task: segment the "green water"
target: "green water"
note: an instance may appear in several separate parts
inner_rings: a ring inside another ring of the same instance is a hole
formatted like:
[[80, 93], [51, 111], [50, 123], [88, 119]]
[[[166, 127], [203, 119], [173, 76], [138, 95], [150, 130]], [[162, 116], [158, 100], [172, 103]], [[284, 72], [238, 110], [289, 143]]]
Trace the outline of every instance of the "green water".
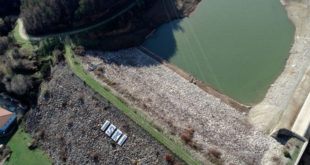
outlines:
[[284, 67], [294, 36], [294, 27], [287, 17], [288, 16], [278, 0], [203, 0], [199, 5], [196, 11], [188, 18], [171, 22], [160, 27], [153, 36], [144, 43], [144, 46], [159, 56], [178, 66], [196, 77], [212, 86], [223, 93], [244, 104], [253, 104], [262, 100], [269, 87], [281, 73]]

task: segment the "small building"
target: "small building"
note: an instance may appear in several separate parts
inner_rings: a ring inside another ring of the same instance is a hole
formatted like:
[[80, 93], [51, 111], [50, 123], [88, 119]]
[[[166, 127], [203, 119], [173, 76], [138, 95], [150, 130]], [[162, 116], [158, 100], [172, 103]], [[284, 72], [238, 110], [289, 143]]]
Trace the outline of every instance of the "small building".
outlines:
[[17, 118], [16, 114], [9, 111], [0, 107], [0, 136], [2, 136], [10, 132], [13, 127], [14, 127], [17, 122]]

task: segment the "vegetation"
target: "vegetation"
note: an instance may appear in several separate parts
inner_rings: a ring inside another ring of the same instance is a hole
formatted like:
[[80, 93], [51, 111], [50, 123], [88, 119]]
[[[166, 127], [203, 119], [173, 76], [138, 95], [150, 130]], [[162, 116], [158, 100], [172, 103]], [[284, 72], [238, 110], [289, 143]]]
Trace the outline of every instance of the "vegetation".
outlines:
[[49, 76], [50, 66], [58, 62], [63, 59], [62, 53], [63, 45], [54, 38], [44, 40], [37, 42], [26, 42], [19, 38], [18, 33], [16, 36], [16, 28], [13, 33], [6, 36], [0, 37], [0, 90], [8, 93], [20, 99], [26, 103], [35, 103], [38, 91], [39, 84], [46, 78]]
[[288, 151], [284, 151], [284, 153], [283, 153], [286, 158], [290, 158], [291, 160], [291, 155]]
[[173, 164], [175, 160], [174, 159], [172, 155], [170, 154], [165, 154], [165, 159], [168, 164]]
[[0, 16], [8, 15], [17, 14], [18, 14], [20, 5], [20, 0], [0, 0], [1, 7], [0, 8]]
[[[97, 82], [90, 76], [85, 73], [82, 68], [78, 59], [79, 58], [74, 58], [73, 52], [70, 46], [65, 46], [66, 52], [65, 56], [74, 73], [96, 91], [104, 97], [118, 108], [126, 115], [134, 121], [152, 135], [156, 139], [185, 161], [190, 164], [201, 164], [196, 160], [180, 145], [174, 142], [161, 132], [157, 131], [153, 126], [137, 113], [135, 113], [135, 110], [131, 109], [125, 104], [105, 89]], [[37, 45], [39, 45], [34, 49], [37, 57], [38, 57], [39, 61], [49, 61], [54, 58], [50, 54], [52, 49], [57, 47], [52, 43], [60, 43], [59, 39], [49, 39], [44, 41], [40, 41]], [[19, 33], [15, 30], [14, 36], [18, 43], [22, 43], [23, 47], [30, 48], [32, 47], [30, 42], [22, 40], [18, 34]], [[62, 160], [66, 161], [67, 155], [65, 151], [64, 151], [61, 157]], [[28, 2], [38, 3], [38, 0], [28, 0]], [[28, 7], [23, 6], [22, 11]], [[45, 1], [39, 1], [44, 5]], [[36, 7], [34, 7], [34, 10], [40, 10]], [[43, 63], [47, 65], [51, 65], [51, 63]], [[32, 7], [29, 3], [28, 9]], [[45, 8], [47, 12], [51, 9]], [[50, 32], [50, 29], [46, 28], [45, 29]], [[31, 14], [32, 16], [36, 16], [35, 14]], [[43, 28], [42, 23], [40, 26]], [[58, 2], [56, 0], [52, 2]], [[35, 20], [40, 20], [39, 18]], [[40, 68], [45, 68], [41, 66]], [[48, 53], [49, 55], [44, 54]], [[25, 15], [22, 16], [25, 17]]]
[[6, 16], [4, 17], [0, 17], [0, 36], [5, 36], [12, 30], [14, 25], [15, 25], [16, 18], [13, 16]]
[[[50, 161], [47, 156], [42, 150], [38, 149], [30, 150], [28, 147], [28, 143], [32, 142], [32, 138], [26, 133], [22, 127], [19, 127], [17, 131], [8, 142], [7, 144], [11, 149], [13, 151], [11, 156], [9, 160], [4, 164], [9, 165], [13, 165], [13, 164], [17, 165], [21, 164], [42, 165], [51, 165]], [[4, 141], [0, 142], [3, 143], [3, 142]]]
[[[119, 10], [126, 7], [132, 3], [136, 0], [117, 0], [119, 1], [111, 0], [65, 0], [67, 1], [59, 0], [22, 0], [21, 7], [21, 15], [24, 21], [24, 25], [28, 33], [33, 34], [45, 34], [53, 32], [57, 32], [79, 27], [88, 25], [94, 23], [96, 23], [109, 17]], [[139, 1], [139, 5], [141, 6], [144, 4]]]

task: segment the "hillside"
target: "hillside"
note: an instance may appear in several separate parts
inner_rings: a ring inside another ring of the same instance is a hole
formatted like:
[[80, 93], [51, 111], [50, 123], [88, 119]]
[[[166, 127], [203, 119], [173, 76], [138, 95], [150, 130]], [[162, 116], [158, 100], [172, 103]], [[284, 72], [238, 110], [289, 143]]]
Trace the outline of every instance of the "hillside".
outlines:
[[[136, 1], [132, 0], [120, 0], [116, 1], [112, 0], [69, 0], [65, 1], [59, 0], [23, 0], [21, 6], [21, 15], [24, 21], [25, 27], [28, 33], [36, 35], [41, 34], [45, 34], [53, 32], [57, 32], [67, 30], [78, 27], [85, 26], [89, 24], [99, 22], [99, 21], [108, 17], [115, 12], [127, 6]], [[146, 0], [141, 4], [153, 2], [149, 0]]]
[[125, 0], [116, 1], [108, 0], [103, 1], [95, 0], [70, 0], [66, 1], [56, 0], [23, 0], [21, 7], [21, 17], [23, 20], [26, 31], [32, 35], [41, 35], [69, 31], [89, 26], [103, 21], [113, 16], [127, 8], [131, 4], [135, 3], [135, 6], [112, 21], [94, 30], [75, 36], [77, 44], [85, 46], [89, 48], [96, 48], [114, 50], [126, 48], [139, 45], [149, 36], [152, 31], [162, 24], [172, 20], [189, 16], [194, 11], [201, 0], [139, 0], [141, 1]]
[[140, 10], [140, 8], [135, 8], [119, 17], [105, 26], [99, 29], [82, 34], [76, 35], [76, 43], [92, 49], [113, 50], [117, 50], [141, 45], [147, 37], [151, 36], [153, 31], [161, 25], [172, 20], [187, 17], [195, 10], [201, 0], [155, 0], [151, 2], [153, 3], [146, 4], [144, 9]]

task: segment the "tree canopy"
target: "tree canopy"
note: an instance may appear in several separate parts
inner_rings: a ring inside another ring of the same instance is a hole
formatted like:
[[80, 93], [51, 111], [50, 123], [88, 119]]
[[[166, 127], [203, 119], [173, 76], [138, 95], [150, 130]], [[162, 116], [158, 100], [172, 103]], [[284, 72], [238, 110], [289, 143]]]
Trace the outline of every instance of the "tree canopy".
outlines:
[[0, 6], [1, 4], [0, 11], [0, 17], [3, 16], [14, 14], [17, 14], [19, 11], [20, 4], [20, 0], [0, 0]]
[[21, 15], [23, 19], [25, 27], [28, 33], [33, 34], [43, 34], [53, 32], [61, 31], [72, 28], [83, 26], [91, 23], [96, 22], [108, 16], [116, 10], [120, 9], [126, 6], [135, 0], [22, 0], [21, 5]]

